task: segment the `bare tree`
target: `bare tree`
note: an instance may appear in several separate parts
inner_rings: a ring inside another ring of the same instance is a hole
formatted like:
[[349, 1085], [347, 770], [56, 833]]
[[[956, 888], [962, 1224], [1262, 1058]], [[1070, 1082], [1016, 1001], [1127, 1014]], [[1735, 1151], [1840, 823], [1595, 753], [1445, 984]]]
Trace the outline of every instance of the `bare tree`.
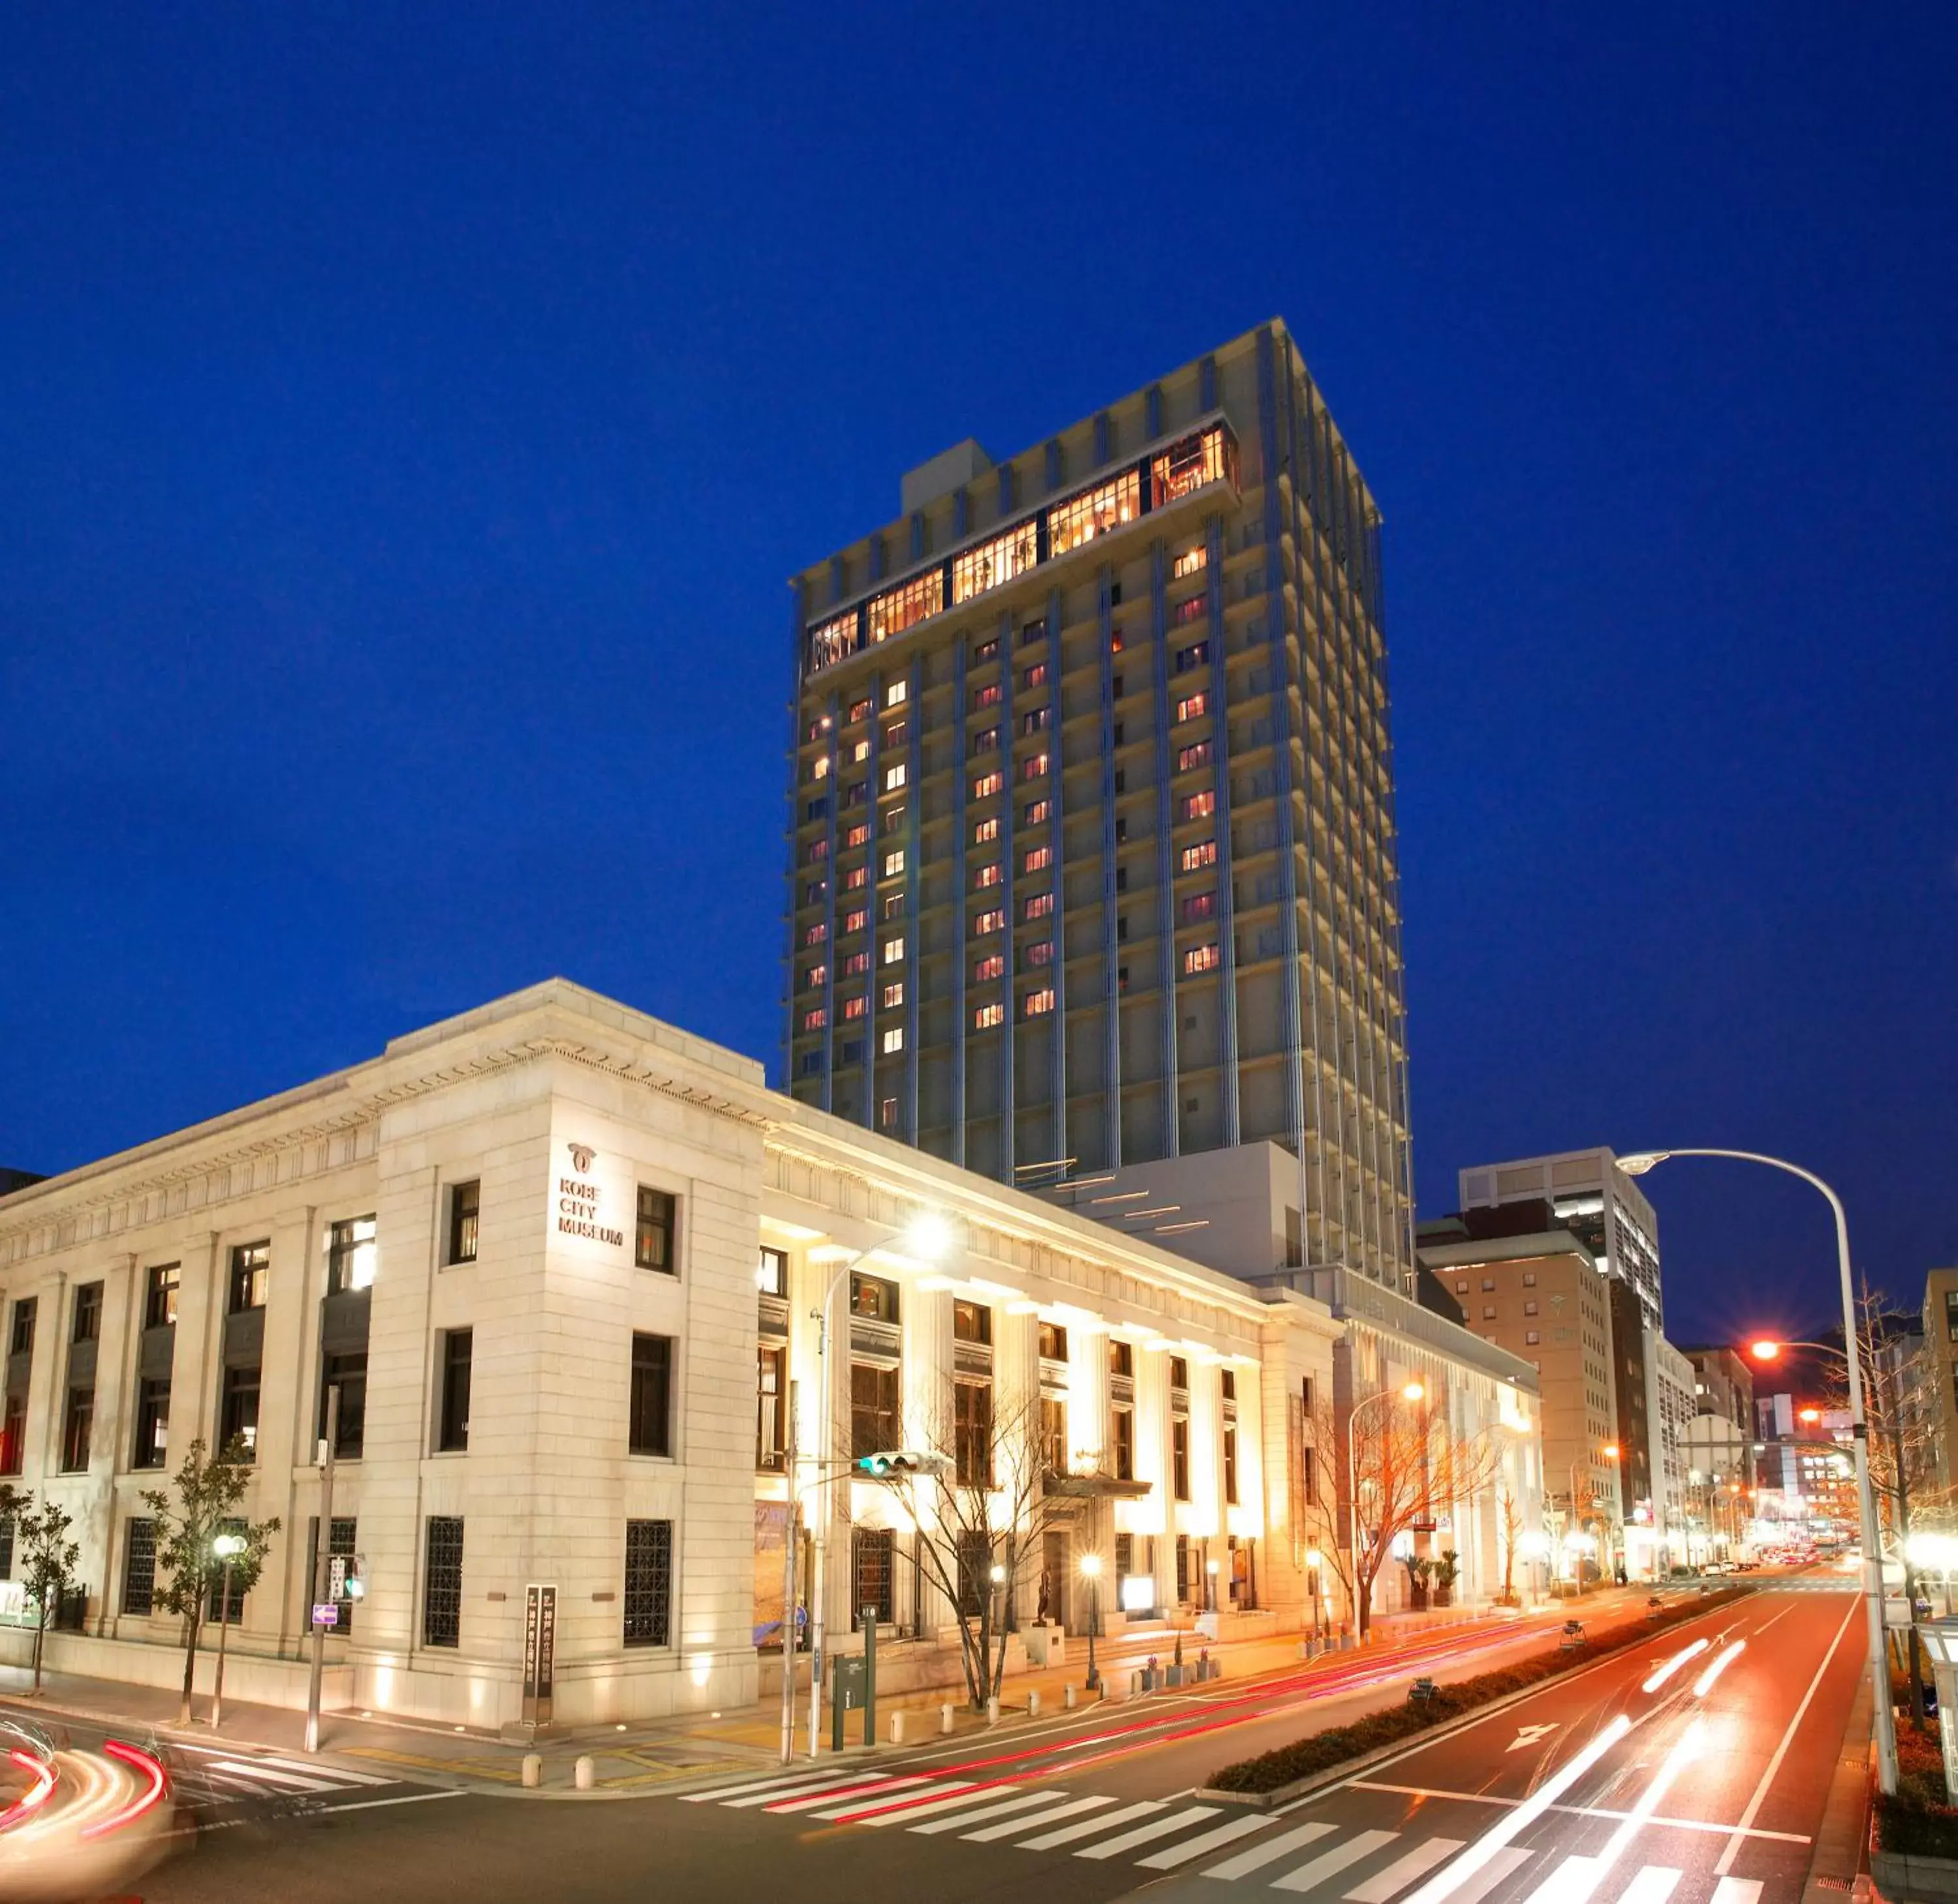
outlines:
[[990, 1386], [951, 1384], [924, 1425], [923, 1450], [939, 1457], [940, 1472], [901, 1474], [889, 1482], [916, 1536], [920, 1571], [951, 1604], [955, 1615], [968, 1692], [976, 1709], [999, 1694], [1010, 1633], [1016, 1622], [1014, 1595], [1030, 1558], [1042, 1551], [1045, 1532], [1056, 1521], [1066, 1498], [1051, 1488], [1037, 1397], [995, 1412]]
[[1310, 1482], [1302, 1502], [1305, 1531], [1345, 1589], [1362, 1638], [1370, 1628], [1373, 1587], [1402, 1536], [1416, 1532], [1416, 1524], [1472, 1499], [1494, 1480], [1500, 1457], [1491, 1437], [1459, 1438], [1445, 1419], [1424, 1402], [1411, 1403], [1396, 1394], [1351, 1416], [1351, 1482], [1357, 1496], [1348, 1502], [1347, 1441], [1330, 1398], [1318, 1400], [1311, 1410]]
[[1499, 1533], [1503, 1551], [1503, 1585], [1500, 1605], [1513, 1606], [1519, 1603], [1513, 1585], [1513, 1567], [1523, 1529], [1523, 1513], [1511, 1489], [1505, 1485], [1499, 1494], [1497, 1505]]

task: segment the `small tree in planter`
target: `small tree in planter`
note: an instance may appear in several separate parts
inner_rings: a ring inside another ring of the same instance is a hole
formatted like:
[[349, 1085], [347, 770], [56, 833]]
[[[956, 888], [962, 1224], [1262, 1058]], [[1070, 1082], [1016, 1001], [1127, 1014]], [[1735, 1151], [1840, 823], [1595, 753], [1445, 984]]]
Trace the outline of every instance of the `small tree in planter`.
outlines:
[[38, 1694], [42, 1684], [45, 1635], [64, 1595], [74, 1586], [74, 1570], [78, 1558], [78, 1545], [66, 1538], [72, 1523], [71, 1515], [51, 1500], [35, 1508], [15, 1508], [11, 1517], [14, 1521], [17, 1542], [16, 1567], [18, 1577], [39, 1609], [33, 1645], [33, 1690]]
[[272, 1536], [281, 1526], [277, 1517], [257, 1524], [244, 1521], [234, 1512], [251, 1484], [253, 1471], [237, 1438], [213, 1456], [201, 1438], [193, 1441], [173, 1481], [173, 1494], [155, 1489], [142, 1494], [156, 1521], [156, 1567], [163, 1580], [155, 1592], [155, 1604], [182, 1618], [185, 1656], [179, 1723], [190, 1723], [198, 1646], [211, 1595], [223, 1576], [223, 1563], [212, 1552], [213, 1541], [220, 1532], [236, 1532], [245, 1539], [245, 1550], [230, 1561], [231, 1592], [242, 1598], [257, 1581]]
[[1402, 1563], [1408, 1574], [1411, 1608], [1417, 1611], [1426, 1610], [1429, 1604], [1429, 1583], [1435, 1564], [1432, 1559], [1422, 1556], [1405, 1556]]
[[1456, 1549], [1445, 1550], [1434, 1566], [1434, 1605], [1437, 1608], [1447, 1608], [1453, 1605], [1453, 1589], [1459, 1574], [1459, 1558]]

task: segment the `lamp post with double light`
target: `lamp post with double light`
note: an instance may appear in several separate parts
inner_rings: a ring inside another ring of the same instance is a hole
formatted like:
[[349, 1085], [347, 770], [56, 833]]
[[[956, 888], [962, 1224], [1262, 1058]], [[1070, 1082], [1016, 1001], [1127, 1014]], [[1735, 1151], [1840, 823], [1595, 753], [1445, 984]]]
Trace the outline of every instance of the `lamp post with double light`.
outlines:
[[233, 1563], [246, 1551], [247, 1543], [243, 1536], [226, 1532], [216, 1536], [211, 1545], [213, 1555], [220, 1564], [220, 1629], [210, 1724], [214, 1730], [220, 1726], [228, 1629], [230, 1621], [230, 1586]]
[[1858, 1317], [1844, 1207], [1838, 1194], [1823, 1179], [1790, 1162], [1761, 1153], [1716, 1148], [1690, 1148], [1635, 1153], [1617, 1159], [1618, 1168], [1630, 1176], [1640, 1176], [1671, 1158], [1687, 1156], [1738, 1160], [1773, 1168], [1805, 1181], [1825, 1197], [1832, 1211], [1837, 1250], [1854, 1465], [1863, 1544], [1862, 1571], [1880, 1787], [1887, 1795], [1897, 1792], [1898, 1768], [1894, 1716], [1891, 1702], [1884, 1624], [1880, 1536], [1869, 1467], [1867, 1416], [1858, 1348]]
[[1101, 1558], [1098, 1553], [1089, 1552], [1082, 1557], [1079, 1568], [1086, 1582], [1088, 1592], [1088, 1654], [1085, 1689], [1091, 1693], [1099, 1691], [1101, 1683], [1096, 1662], [1095, 1647], [1099, 1623], [1099, 1579], [1101, 1571]]
[[1369, 1406], [1399, 1399], [1415, 1403], [1424, 1399], [1425, 1388], [1418, 1380], [1408, 1381], [1398, 1391], [1383, 1389], [1354, 1403], [1348, 1412], [1346, 1434], [1349, 1509], [1348, 1551], [1350, 1574], [1354, 1603], [1352, 1609], [1356, 1640], [1363, 1625], [1358, 1557], [1360, 1529], [1357, 1465], [1357, 1428], [1359, 1415]]

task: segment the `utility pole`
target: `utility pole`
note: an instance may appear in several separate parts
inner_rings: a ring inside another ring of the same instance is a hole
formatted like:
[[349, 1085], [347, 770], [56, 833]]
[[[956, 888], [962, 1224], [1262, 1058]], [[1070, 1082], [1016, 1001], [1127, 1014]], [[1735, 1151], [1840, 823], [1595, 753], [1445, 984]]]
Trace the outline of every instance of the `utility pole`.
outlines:
[[[328, 1388], [325, 1437], [322, 1447], [322, 1482], [309, 1615], [315, 1616], [326, 1596], [330, 1576], [330, 1548], [334, 1472], [341, 1391], [340, 1384], [334, 1384]], [[303, 1748], [309, 1754], [319, 1750], [319, 1726], [323, 1674], [325, 1629], [314, 1616], [311, 1623], [311, 1655], [309, 1698]]]
[[787, 1416], [785, 1453], [785, 1498], [783, 1611], [781, 1624], [782, 1673], [781, 1700], [781, 1762], [785, 1765], [790, 1762], [794, 1754], [795, 1653], [796, 1650], [797, 1506], [795, 1491], [797, 1383], [791, 1380], [787, 1385]]

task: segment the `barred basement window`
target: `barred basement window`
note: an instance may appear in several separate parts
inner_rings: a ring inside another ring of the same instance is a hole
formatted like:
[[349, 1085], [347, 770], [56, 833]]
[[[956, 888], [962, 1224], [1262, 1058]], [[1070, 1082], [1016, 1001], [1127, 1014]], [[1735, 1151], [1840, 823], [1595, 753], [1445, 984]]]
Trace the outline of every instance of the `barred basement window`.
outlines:
[[863, 1608], [874, 1608], [875, 1617], [880, 1623], [890, 1624], [895, 1618], [892, 1589], [895, 1532], [889, 1529], [856, 1528], [852, 1530], [852, 1574], [854, 1589], [850, 1611], [860, 1619]]
[[670, 1643], [672, 1563], [672, 1522], [664, 1520], [628, 1520], [626, 1523], [623, 1638], [626, 1646], [665, 1646]]
[[[125, 1616], [148, 1617], [154, 1610], [156, 1532], [154, 1520], [133, 1517], [127, 1524], [122, 1610]], [[8, 1571], [5, 1563], [0, 1561], [0, 1576]]]
[[461, 1517], [430, 1517], [426, 1523], [426, 1570], [424, 1585], [423, 1643], [429, 1647], [457, 1647], [459, 1644], [464, 1522]]

